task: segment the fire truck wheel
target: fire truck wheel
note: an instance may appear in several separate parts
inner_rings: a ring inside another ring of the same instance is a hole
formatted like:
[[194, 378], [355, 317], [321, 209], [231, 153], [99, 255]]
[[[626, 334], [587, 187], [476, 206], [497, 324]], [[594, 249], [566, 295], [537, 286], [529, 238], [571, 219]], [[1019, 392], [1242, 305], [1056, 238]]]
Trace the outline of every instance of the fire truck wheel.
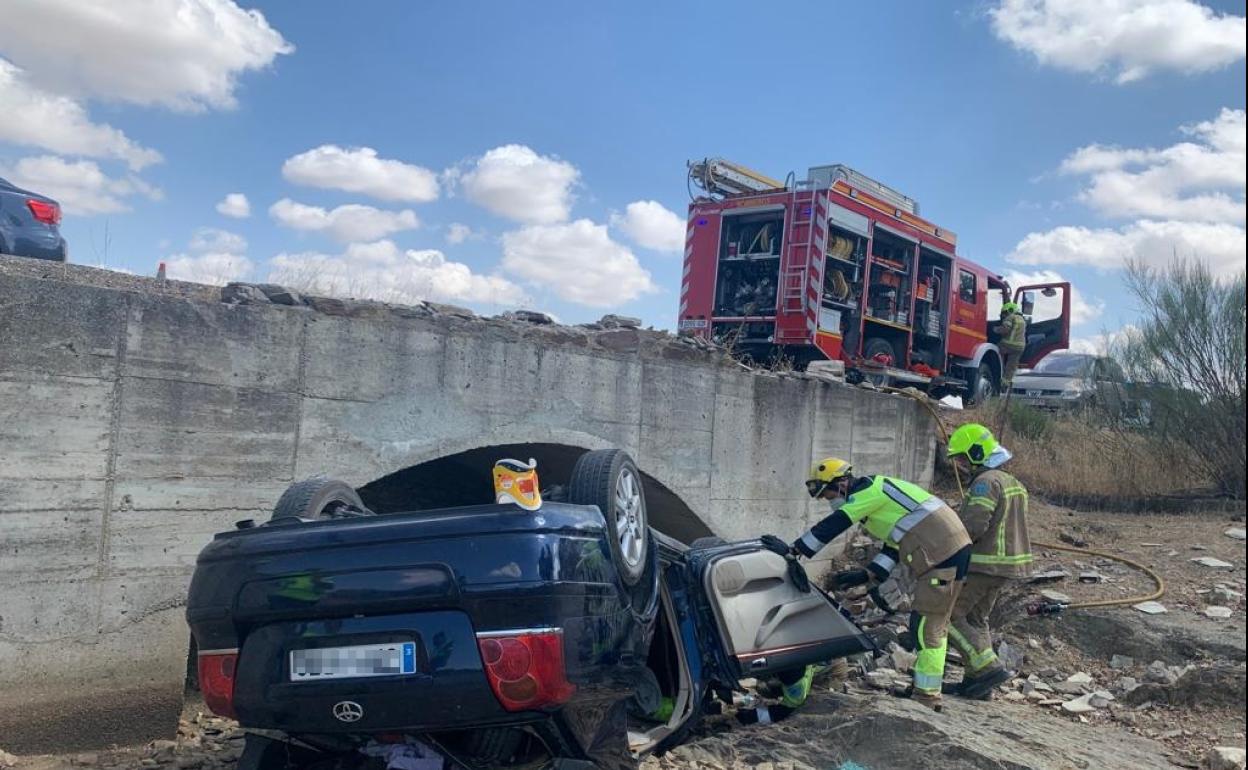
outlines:
[[981, 363], [971, 384], [971, 403], [975, 405], [982, 405], [998, 394], [998, 388], [992, 367], [986, 363]]
[[890, 365], [896, 365], [897, 359], [894, 346], [889, 340], [877, 337], [873, 337], [866, 340], [864, 348], [863, 357], [868, 360], [874, 360], [877, 355], [884, 354], [890, 359]]

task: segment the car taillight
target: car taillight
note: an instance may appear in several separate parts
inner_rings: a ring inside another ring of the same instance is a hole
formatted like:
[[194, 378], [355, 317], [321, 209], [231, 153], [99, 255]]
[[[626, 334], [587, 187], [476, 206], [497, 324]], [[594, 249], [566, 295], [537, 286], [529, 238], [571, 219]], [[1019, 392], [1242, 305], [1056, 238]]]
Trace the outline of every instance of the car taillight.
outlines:
[[238, 655], [237, 651], [225, 652], [201, 652], [198, 657], [198, 669], [200, 690], [206, 704], [212, 712], [220, 716], [235, 718], [233, 699], [236, 667]]
[[56, 225], [60, 223], [61, 219], [61, 211], [58, 204], [34, 199], [28, 199], [26, 203], [32, 214], [36, 220], [47, 224]]
[[562, 631], [557, 629], [498, 632], [478, 634], [478, 644], [491, 688], [503, 707], [509, 711], [520, 711], [561, 704], [567, 701], [575, 691], [575, 686], [567, 681], [564, 660]]

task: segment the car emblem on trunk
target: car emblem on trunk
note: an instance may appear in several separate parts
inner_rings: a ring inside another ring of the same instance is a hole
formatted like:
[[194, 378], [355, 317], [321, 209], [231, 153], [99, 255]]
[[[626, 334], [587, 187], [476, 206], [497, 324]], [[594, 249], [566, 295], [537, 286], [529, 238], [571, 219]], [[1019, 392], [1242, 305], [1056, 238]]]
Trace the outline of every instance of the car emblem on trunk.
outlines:
[[363, 717], [363, 709], [361, 705], [352, 701], [342, 701], [335, 704], [332, 710], [334, 717], [340, 721], [350, 723], [358, 721]]

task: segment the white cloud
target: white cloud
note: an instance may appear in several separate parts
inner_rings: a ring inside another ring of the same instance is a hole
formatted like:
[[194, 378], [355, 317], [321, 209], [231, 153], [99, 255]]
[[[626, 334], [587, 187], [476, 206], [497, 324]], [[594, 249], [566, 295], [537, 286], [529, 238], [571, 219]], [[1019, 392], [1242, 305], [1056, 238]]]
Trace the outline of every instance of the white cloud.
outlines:
[[445, 238], [448, 243], [454, 245], [461, 243], [475, 235], [474, 231], [468, 226], [461, 223], [453, 223], [448, 226]]
[[291, 53], [294, 49], [258, 10], [243, 10], [231, 0], [110, 0], [106, 2], [82, 2], [78, 0], [21, 0], [4, 4], [4, 34], [0, 41], [0, 53], [29, 72], [33, 83], [55, 93], [148, 105], [160, 105], [184, 111], [234, 107], [238, 77], [243, 73], [268, 67], [278, 55]]
[[1006, 258], [1010, 263], [1032, 265], [1084, 264], [1101, 269], [1119, 268], [1130, 259], [1154, 266], [1167, 265], [1175, 256], [1202, 258], [1218, 275], [1230, 275], [1245, 264], [1245, 111], [1223, 109], [1215, 119], [1180, 129], [1195, 140], [1160, 149], [1121, 148], [1094, 144], [1078, 149], [1061, 163], [1061, 173], [1089, 177], [1078, 199], [1103, 216], [1135, 220], [1118, 227], [1061, 226], [1047, 231], [1029, 233]]
[[461, 176], [459, 182], [469, 199], [496, 214], [525, 224], [551, 224], [567, 220], [574, 200], [572, 190], [581, 173], [571, 164], [550, 156], [541, 156], [527, 146], [513, 144], [493, 148], [480, 158], [472, 168]]
[[503, 268], [534, 284], [551, 290], [564, 300], [593, 307], [612, 307], [621, 305], [655, 289], [649, 273], [641, 267], [633, 253], [626, 247], [611, 240], [606, 225], [597, 225], [584, 218], [567, 224], [530, 226], [503, 235]]
[[1059, 169], [1065, 174], [1090, 176], [1089, 182], [1079, 199], [1107, 217], [1143, 217], [1192, 221], [1243, 223], [1245, 216], [1245, 111], [1223, 109], [1215, 119], [1182, 128], [1183, 132], [1198, 141], [1179, 143], [1161, 150], [1108, 147], [1096, 144], [1081, 148], [1066, 158]]
[[1008, 261], [1018, 264], [1039, 265], [1075, 264], [1107, 269], [1120, 267], [1129, 259], [1139, 260], [1151, 266], [1165, 266], [1177, 255], [1183, 257], [1197, 257], [1207, 261], [1216, 274], [1229, 275], [1244, 268], [1246, 254], [1244, 229], [1235, 225], [1193, 222], [1141, 220], [1122, 228], [1090, 228], [1079, 226], [1061, 226], [1048, 231], [1031, 233], [1024, 238], [1007, 257]]
[[243, 254], [247, 249], [247, 241], [241, 235], [216, 228], [202, 227], [195, 230], [188, 245], [188, 252], [173, 254], [165, 259], [167, 276], [172, 279], [216, 285], [223, 285], [229, 282], [243, 279], [252, 273], [255, 264]]
[[299, 230], [324, 232], [343, 242], [374, 241], [394, 233], [419, 227], [419, 220], [411, 210], [389, 211], [358, 204], [343, 205], [330, 210], [293, 201], [289, 199], [282, 199], [271, 206], [269, 212], [272, 218], [283, 226]]
[[0, 58], [0, 103], [3, 107], [3, 117], [0, 121], [0, 141], [18, 145], [36, 147], [53, 152], [99, 158], [112, 158], [124, 161], [135, 171], [162, 160], [158, 152], [138, 145], [119, 130], [107, 125], [92, 123], [83, 106], [73, 99], [47, 92], [30, 84], [21, 70]]
[[448, 260], [442, 252], [435, 250], [402, 250], [391, 241], [385, 240], [372, 243], [349, 244], [341, 256], [312, 252], [278, 255], [272, 259], [269, 280], [315, 294], [375, 299], [392, 302], [411, 304], [424, 300], [493, 305], [518, 305], [527, 303], [527, 297], [521, 287], [501, 276], [475, 274], [468, 265]]
[[189, 246], [191, 250], [198, 253], [221, 252], [241, 253], [246, 251], [248, 245], [246, 239], [241, 235], [228, 231], [215, 228], [202, 227], [197, 229], [193, 234]]
[[437, 175], [428, 169], [396, 160], [379, 158], [375, 149], [368, 147], [345, 148], [332, 144], [325, 144], [290, 158], [282, 166], [283, 177], [292, 183], [326, 189], [332, 189], [368, 195], [382, 200], [395, 201], [429, 202], [439, 198], [439, 184]]
[[644, 248], [662, 252], [681, 253], [685, 245], [686, 225], [685, 220], [656, 201], [648, 200], [629, 203], [624, 215], [612, 214], [611, 225], [620, 229], [631, 239]]
[[1131, 82], [1163, 69], [1189, 74], [1212, 71], [1245, 58], [1245, 17], [1219, 13], [1191, 0], [1002, 0], [989, 12], [995, 34], [1018, 49], [1032, 54], [1043, 64], [1074, 72], [1095, 73], [1110, 72], [1119, 84]]
[[84, 216], [125, 212], [131, 210], [126, 198], [138, 195], [153, 200], [160, 200], [163, 196], [162, 191], [132, 174], [118, 179], [107, 176], [95, 162], [83, 160], [70, 161], [54, 156], [39, 156], [20, 159], [13, 167], [5, 170], [3, 174], [13, 184], [50, 197], [58, 201], [65, 213]]
[[[1072, 284], [1071, 313], [1071, 326], [1078, 326], [1095, 320], [1101, 317], [1105, 309], [1105, 302], [1097, 298], [1087, 299], [1077, 285]], [[1027, 285], [1064, 282], [1068, 280], [1058, 272], [1051, 270], [1043, 270], [1027, 273], [1016, 270], [1009, 270], [1004, 273], [1004, 277], [1014, 289]], [[1045, 307], [1049, 298], [1036, 296], [1038, 318], [1056, 317], [1061, 308], [1055, 305], [1059, 300], [1058, 296], [1052, 299], [1053, 307]]]
[[242, 193], [229, 193], [216, 206], [217, 212], [227, 217], [243, 219], [250, 216], [250, 203], [246, 196]]
[[247, 277], [254, 270], [254, 264], [245, 256], [227, 253], [208, 253], [199, 255], [176, 254], [165, 260], [167, 278], [213, 285], [221, 285]]

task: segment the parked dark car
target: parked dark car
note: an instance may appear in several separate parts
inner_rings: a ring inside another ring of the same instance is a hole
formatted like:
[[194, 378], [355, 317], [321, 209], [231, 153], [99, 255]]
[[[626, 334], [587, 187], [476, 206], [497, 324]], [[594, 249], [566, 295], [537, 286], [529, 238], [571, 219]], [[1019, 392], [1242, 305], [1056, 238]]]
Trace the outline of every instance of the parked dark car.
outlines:
[[67, 260], [68, 250], [66, 242], [60, 234], [61, 209], [59, 204], [51, 198], [19, 188], [0, 177], [0, 253], [63, 262]]
[[[872, 649], [873, 643], [828, 596], [809, 584], [801, 567], [767, 539], [731, 543], [710, 537], [687, 546], [648, 528], [639, 469], [622, 450], [584, 453], [573, 468], [564, 503], [547, 501], [534, 512], [507, 503], [373, 516], [347, 484], [318, 478], [296, 484], [281, 498], [270, 521], [220, 534], [199, 554], [186, 611], [197, 647], [199, 686], [210, 709], [262, 734], [249, 732], [239, 768], [346, 767], [364, 749], [415, 738], [465, 767], [634, 768], [638, 756], [677, 744], [716, 700], [730, 701], [742, 677], [764, 677]], [[641, 534], [641, 550], [626, 548]]]

